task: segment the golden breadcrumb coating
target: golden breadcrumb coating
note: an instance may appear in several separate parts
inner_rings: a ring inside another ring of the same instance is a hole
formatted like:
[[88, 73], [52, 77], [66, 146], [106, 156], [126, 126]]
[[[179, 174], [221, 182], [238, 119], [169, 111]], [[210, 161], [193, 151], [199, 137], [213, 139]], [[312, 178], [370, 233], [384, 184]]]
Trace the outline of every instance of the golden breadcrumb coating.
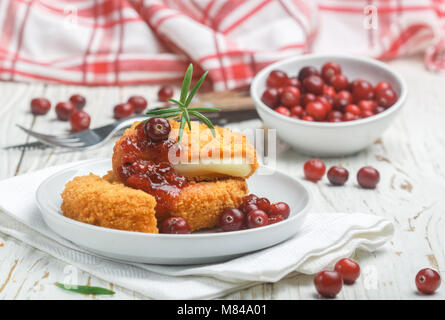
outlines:
[[[248, 194], [248, 186], [244, 179], [236, 179], [227, 179], [210, 182], [191, 182], [190, 185], [181, 190], [181, 192], [173, 204], [170, 212], [170, 216], [179, 216], [185, 218], [189, 224], [192, 231], [205, 228], [210, 228], [214, 227], [218, 224], [219, 218], [223, 211], [227, 208], [235, 208], [240, 206], [242, 202], [242, 198]], [[110, 172], [103, 178], [114, 183], [119, 180]], [[157, 215], [159, 222], [168, 217]], [[122, 183], [118, 183], [122, 188], [126, 188]]]
[[[65, 185], [65, 189], [62, 194], [63, 203], [61, 207], [63, 214], [67, 217], [83, 222], [103, 227], [131, 231], [151, 233], [158, 233], [157, 222], [155, 215], [155, 209], [156, 201], [154, 197], [140, 190], [129, 188], [114, 180], [114, 184], [93, 174], [87, 176], [76, 177]], [[110, 174], [107, 178], [112, 178]]]

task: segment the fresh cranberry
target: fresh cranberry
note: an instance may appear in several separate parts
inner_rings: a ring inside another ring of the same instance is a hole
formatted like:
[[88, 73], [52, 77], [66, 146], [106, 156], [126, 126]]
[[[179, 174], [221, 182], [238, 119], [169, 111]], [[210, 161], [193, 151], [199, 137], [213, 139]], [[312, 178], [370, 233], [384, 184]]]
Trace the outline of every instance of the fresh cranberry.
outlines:
[[303, 86], [307, 91], [312, 93], [316, 95], [320, 95], [323, 93], [324, 83], [323, 79], [320, 76], [316, 75], [311, 75], [307, 77], [306, 77], [303, 82]]
[[31, 106], [31, 110], [32, 114], [37, 115], [45, 115], [50, 110], [51, 104], [49, 100], [45, 98], [36, 98], [32, 99], [30, 104]]
[[341, 74], [336, 74], [338, 75], [334, 75], [330, 80], [330, 83], [332, 86], [336, 91], [347, 90], [349, 86], [349, 83], [347, 77]]
[[374, 97], [374, 89], [370, 82], [369, 82], [365, 80], [359, 80], [353, 87], [352, 94], [355, 101], [366, 100], [372, 100]]
[[70, 97], [69, 101], [73, 103], [76, 109], [81, 110], [83, 109], [86, 104], [86, 98], [81, 95], [77, 94], [75, 94]]
[[342, 118], [332, 118], [327, 120], [330, 122], [343, 122]]
[[347, 181], [349, 176], [349, 172], [344, 168], [340, 166], [333, 166], [328, 170], [327, 175], [328, 179], [331, 183], [332, 184], [337, 186], [342, 185], [344, 185], [346, 181]]
[[266, 198], [259, 198], [256, 203], [257, 208], [263, 211], [268, 212], [270, 205], [270, 201]]
[[270, 225], [273, 224], [280, 222], [286, 219], [283, 216], [279, 215], [269, 215], [268, 217], [268, 221]]
[[307, 115], [304, 115], [301, 119], [301, 120], [308, 121], [312, 122], [316, 120], [311, 116]]
[[289, 78], [287, 78], [285, 82], [284, 86], [291, 86], [295, 87], [299, 89], [301, 89], [301, 82], [297, 79], [299, 78], [291, 77]]
[[299, 70], [298, 79], [302, 84], [305, 79], [305, 78], [311, 75], [319, 75], [319, 71], [315, 67], [311, 66], [306, 66]]
[[76, 109], [73, 103], [69, 102], [60, 102], [56, 105], [55, 109], [58, 119], [63, 121], [67, 121], [69, 120], [71, 115], [75, 110]]
[[318, 293], [322, 296], [326, 298], [334, 298], [341, 291], [343, 283], [342, 275], [336, 271], [329, 271], [325, 270], [327, 271], [322, 271], [317, 274], [314, 279], [314, 284]]
[[321, 180], [326, 170], [326, 167], [323, 161], [319, 159], [311, 159], [307, 161], [306, 161], [304, 165], [304, 173], [307, 180], [315, 182]]
[[355, 115], [359, 115], [361, 114], [361, 110], [357, 105], [353, 104], [350, 104], [346, 106], [345, 111], [346, 112], [347, 112], [351, 113]]
[[358, 171], [357, 176], [357, 180], [359, 184], [362, 188], [370, 189], [374, 189], [378, 183], [380, 179], [380, 175], [378, 171], [374, 168], [370, 166], [365, 166]]
[[347, 90], [343, 90], [339, 92], [338, 92], [334, 100], [334, 109], [342, 111], [346, 108], [347, 105], [352, 103], [353, 102], [353, 98], [352, 94], [348, 91]]
[[330, 100], [325, 96], [318, 96], [316, 99], [316, 101], [322, 103], [325, 108], [326, 112], [329, 113], [332, 109], [332, 104]]
[[134, 114], [134, 107], [132, 104], [128, 103], [123, 103], [115, 106], [113, 112], [114, 110], [114, 118], [118, 120], [130, 117], [131, 116]]
[[288, 86], [283, 88], [283, 91], [280, 97], [281, 104], [285, 106], [290, 108], [291, 107], [299, 104], [300, 102], [300, 90], [297, 88], [292, 86]]
[[287, 74], [285, 72], [278, 70], [274, 70], [272, 71], [271, 71], [267, 78], [266, 83], [267, 87], [281, 87], [285, 85], [288, 78]]
[[373, 111], [373, 110], [376, 105], [375, 101], [371, 100], [362, 100], [358, 102], [358, 106], [362, 112], [365, 111]]
[[259, 198], [254, 194], [250, 194], [248, 195], [243, 197], [242, 199], [242, 203], [245, 204], [255, 204], [256, 206], [257, 201]]
[[240, 206], [240, 210], [246, 214], [247, 214], [252, 211], [257, 210], [258, 210], [258, 206], [257, 205], [253, 203], [249, 203], [245, 204], [244, 203]]
[[374, 114], [373, 112], [368, 110], [363, 110], [365, 111], [362, 111], [360, 115], [362, 119], [363, 118], [367, 118], [373, 116]]
[[238, 209], [234, 208], [229, 208], [224, 210], [223, 214], [220, 216], [219, 225], [222, 230], [226, 232], [229, 231], [234, 231], [242, 229], [244, 227], [246, 222], [246, 218], [245, 214]]
[[334, 62], [327, 62], [327, 63], [323, 65], [321, 70], [321, 74], [323, 78], [326, 82], [329, 82], [332, 77], [341, 73], [342, 72], [341, 67], [338, 63]]
[[306, 110], [307, 114], [308, 115], [312, 117], [317, 121], [321, 121], [325, 119], [327, 114], [327, 111], [325, 107], [322, 103], [316, 101], [310, 103], [306, 106]]
[[71, 125], [72, 131], [73, 132], [78, 132], [83, 131], [88, 129], [90, 125], [90, 116], [85, 112], [81, 110], [77, 110], [72, 113], [69, 119]]
[[384, 107], [385, 108], [387, 108], [393, 105], [397, 100], [397, 96], [393, 89], [389, 88], [388, 89], [382, 90], [377, 92], [377, 95], [376, 100], [377, 104]]
[[167, 86], [167, 85], [161, 87], [158, 92], [158, 100], [163, 102], [167, 102], [169, 100], [167, 99], [173, 98], [174, 92], [173, 88], [171, 86]]
[[308, 103], [316, 101], [317, 96], [311, 93], [305, 93], [302, 97], [301, 102], [301, 104], [304, 108]]
[[254, 211], [250, 211], [247, 215], [247, 225], [249, 229], [252, 228], [262, 227], [268, 225], [268, 217], [266, 213], [264, 211], [260, 210], [252, 210]]
[[128, 99], [128, 103], [132, 104], [134, 108], [134, 112], [137, 114], [139, 114], [143, 112], [147, 106], [147, 102], [145, 98], [141, 96], [132, 96]]
[[351, 259], [347, 258], [343, 258], [336, 263], [334, 268], [335, 270], [336, 271], [342, 275], [343, 281], [346, 284], [353, 284], [359, 276], [360, 274], [360, 268], [359, 264], [355, 261]]
[[268, 88], [263, 92], [261, 100], [262, 100], [262, 102], [271, 108], [275, 108], [279, 103], [279, 99], [280, 97], [277, 89], [275, 88]]
[[268, 211], [267, 211], [269, 215], [279, 215], [286, 219], [289, 217], [290, 212], [290, 208], [288, 204], [284, 202], [278, 202], [276, 203], [270, 204], [269, 207]]
[[376, 105], [373, 110], [374, 113], [377, 114], [378, 114], [386, 110], [384, 107]]
[[380, 91], [388, 89], [392, 89], [392, 85], [389, 83], [385, 81], [382, 81], [378, 83], [375, 87], [375, 92], [378, 93]]
[[275, 108], [275, 111], [281, 114], [286, 116], [290, 116], [291, 114], [290, 110], [287, 108], [283, 106], [277, 106], [279, 107]]
[[188, 223], [184, 218], [180, 217], [170, 217], [163, 221], [161, 227], [161, 233], [170, 234], [187, 234], [191, 233], [189, 224]]
[[330, 98], [335, 99], [335, 97], [337, 93], [333, 87], [325, 84], [324, 88], [323, 89], [323, 95], [328, 97], [332, 97]]
[[152, 117], [145, 122], [145, 132], [147, 137], [151, 140], [156, 142], [166, 140], [168, 137], [171, 130], [171, 128], [170, 124], [168, 120], [164, 118], [154, 117]]
[[439, 274], [439, 273], [434, 270], [429, 268], [426, 268], [419, 271], [416, 276], [415, 281], [418, 291], [425, 294], [433, 294], [439, 287], [441, 283], [441, 278]]
[[357, 120], [358, 118], [358, 116], [350, 112], [345, 112], [343, 115], [343, 116], [342, 120], [345, 121], [350, 121]]
[[299, 106], [294, 106], [290, 109], [291, 115], [291, 116], [295, 116], [299, 118], [300, 117], [303, 115], [304, 110], [302, 106], [298, 105]]
[[342, 116], [343, 118], [343, 113], [337, 110], [333, 110], [329, 112], [327, 116], [327, 120], [330, 121], [334, 120], [335, 119], [339, 119], [341, 122]]

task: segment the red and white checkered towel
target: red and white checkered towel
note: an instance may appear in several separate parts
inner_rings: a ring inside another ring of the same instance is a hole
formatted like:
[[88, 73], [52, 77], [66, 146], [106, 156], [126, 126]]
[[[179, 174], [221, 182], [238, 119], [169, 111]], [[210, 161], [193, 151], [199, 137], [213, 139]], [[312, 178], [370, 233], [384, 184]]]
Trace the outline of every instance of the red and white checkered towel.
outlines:
[[260, 69], [272, 62], [297, 54], [309, 52], [344, 52], [369, 55], [382, 59], [390, 59], [424, 50], [426, 66], [433, 70], [445, 70], [445, 43], [444, 32], [445, 0], [195, 0], [0, 0], [0, 79], [16, 81], [42, 81], [69, 84], [92, 85], [123, 85], [180, 81], [189, 62], [193, 62], [203, 70], [209, 70], [214, 89], [221, 90], [246, 86]]

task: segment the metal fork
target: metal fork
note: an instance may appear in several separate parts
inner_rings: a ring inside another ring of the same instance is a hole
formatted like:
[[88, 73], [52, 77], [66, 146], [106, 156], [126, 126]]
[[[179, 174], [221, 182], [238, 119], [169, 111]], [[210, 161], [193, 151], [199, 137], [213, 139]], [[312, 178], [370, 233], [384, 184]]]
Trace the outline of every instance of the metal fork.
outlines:
[[84, 131], [77, 133], [66, 135], [58, 136], [42, 134], [25, 128], [19, 125], [16, 125], [21, 129], [41, 142], [50, 146], [66, 148], [77, 150], [83, 150], [99, 146], [103, 144], [113, 136], [119, 130], [130, 127], [135, 121], [140, 121], [148, 119], [146, 115], [139, 116], [135, 116], [120, 120], [114, 123], [90, 130]]

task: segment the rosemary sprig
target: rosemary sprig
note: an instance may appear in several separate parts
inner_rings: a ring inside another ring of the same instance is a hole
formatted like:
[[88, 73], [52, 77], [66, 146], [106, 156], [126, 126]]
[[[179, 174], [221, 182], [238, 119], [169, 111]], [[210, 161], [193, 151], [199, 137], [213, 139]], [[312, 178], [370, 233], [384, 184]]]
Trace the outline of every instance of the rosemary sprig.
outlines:
[[64, 290], [76, 293], [86, 294], [107, 295], [111, 295], [115, 294], [115, 292], [111, 290], [99, 287], [92, 286], [88, 286], [76, 285], [78, 286], [67, 285], [62, 283], [56, 282], [55, 285], [60, 288]]
[[219, 108], [207, 107], [188, 108], [194, 96], [201, 86], [208, 73], [206, 71], [203, 75], [190, 91], [190, 87], [193, 73], [193, 65], [190, 64], [185, 74], [183, 82], [179, 101], [175, 99], [167, 99], [177, 105], [177, 107], [149, 111], [145, 114], [158, 117], [179, 119], [180, 125], [178, 137], [178, 144], [181, 140], [186, 123], [191, 131], [191, 116], [196, 117], [209, 127], [214, 137], [216, 135], [214, 127], [211, 121], [200, 112], [215, 111], [221, 111]]

